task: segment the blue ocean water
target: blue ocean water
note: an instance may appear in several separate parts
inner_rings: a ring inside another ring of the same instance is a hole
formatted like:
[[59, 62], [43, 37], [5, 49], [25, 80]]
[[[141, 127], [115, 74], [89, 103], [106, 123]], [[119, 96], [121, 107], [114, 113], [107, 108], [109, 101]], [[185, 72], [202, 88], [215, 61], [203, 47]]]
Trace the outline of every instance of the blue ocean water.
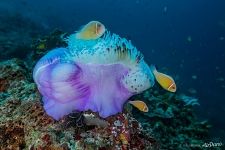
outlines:
[[175, 78], [178, 86], [178, 90], [186, 94], [198, 98], [201, 105], [195, 108], [199, 117], [203, 120], [207, 119], [212, 123], [213, 127], [212, 133], [213, 137], [218, 138], [225, 139], [225, 81], [225, 1], [221, 0], [188, 0], [190, 1], [182, 0], [117, 0], [68, 0], [64, 1], [46, 0], [33, 1], [25, 0], [1, 0], [0, 5], [0, 10], [3, 11], [21, 15], [31, 20], [41, 27], [46, 31], [50, 31], [57, 28], [71, 33], [80, 27], [80, 25], [85, 24], [91, 20], [100, 20], [107, 28], [116, 33], [131, 40], [134, 45], [144, 54], [146, 61], [150, 64], [155, 64], [159, 70], [162, 70]]

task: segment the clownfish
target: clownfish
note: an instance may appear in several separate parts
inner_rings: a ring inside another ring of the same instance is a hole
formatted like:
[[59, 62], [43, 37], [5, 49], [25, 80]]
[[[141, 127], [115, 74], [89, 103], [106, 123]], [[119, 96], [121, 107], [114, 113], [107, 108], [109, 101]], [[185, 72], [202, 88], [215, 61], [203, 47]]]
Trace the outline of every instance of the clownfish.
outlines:
[[135, 100], [133, 101], [129, 101], [129, 103], [138, 109], [143, 112], [148, 112], [149, 108], [148, 110], [148, 107], [145, 102], [139, 100]]
[[89, 40], [93, 40], [97, 39], [102, 36], [105, 32], [106, 30], [104, 25], [98, 21], [92, 21], [82, 27], [81, 30], [76, 33], [76, 39]]
[[171, 77], [168, 75], [161, 73], [157, 71], [154, 65], [151, 65], [151, 69], [154, 75], [156, 80], [160, 85], [161, 87], [168, 91], [172, 92], [176, 92], [176, 88], [177, 90], [175, 82], [172, 77]]

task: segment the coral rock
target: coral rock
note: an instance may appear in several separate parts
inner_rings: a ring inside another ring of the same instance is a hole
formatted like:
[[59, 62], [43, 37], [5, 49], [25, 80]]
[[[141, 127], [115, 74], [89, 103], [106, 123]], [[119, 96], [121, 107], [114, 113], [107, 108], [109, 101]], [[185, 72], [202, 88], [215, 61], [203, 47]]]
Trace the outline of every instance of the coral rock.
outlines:
[[9, 121], [5, 124], [0, 125], [0, 149], [5, 149], [3, 148], [12, 149], [23, 149], [25, 147], [25, 143], [24, 134], [25, 136], [24, 129], [24, 124], [22, 122], [18, 121]]

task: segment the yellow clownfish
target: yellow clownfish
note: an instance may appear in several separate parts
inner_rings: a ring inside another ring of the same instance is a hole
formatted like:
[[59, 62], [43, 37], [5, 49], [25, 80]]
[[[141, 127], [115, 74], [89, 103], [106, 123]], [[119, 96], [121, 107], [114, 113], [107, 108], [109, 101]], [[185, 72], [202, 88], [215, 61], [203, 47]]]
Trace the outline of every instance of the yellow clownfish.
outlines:
[[105, 32], [106, 30], [104, 25], [98, 21], [92, 21], [90, 22], [83, 27], [82, 26], [81, 30], [76, 33], [76, 37], [77, 39], [88, 40], [93, 40], [97, 39], [102, 36]]
[[139, 100], [135, 100], [133, 101], [129, 101], [130, 105], [131, 104], [135, 107], [141, 111], [146, 112], [148, 112], [149, 108], [148, 110], [148, 107], [145, 102]]
[[151, 69], [154, 75], [156, 80], [160, 85], [161, 87], [168, 91], [172, 92], [176, 92], [176, 88], [177, 90], [175, 82], [172, 77], [169, 76], [165, 74], [161, 73], [156, 70], [155, 65], [154, 67], [152, 64]]

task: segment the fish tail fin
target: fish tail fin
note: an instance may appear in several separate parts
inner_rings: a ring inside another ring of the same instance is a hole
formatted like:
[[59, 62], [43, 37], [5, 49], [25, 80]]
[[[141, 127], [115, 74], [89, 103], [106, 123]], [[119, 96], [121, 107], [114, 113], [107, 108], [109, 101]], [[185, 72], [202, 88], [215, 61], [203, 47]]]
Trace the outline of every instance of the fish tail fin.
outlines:
[[150, 68], [150, 69], [154, 75], [156, 75], [154, 74], [158, 71], [157, 70], [155, 65], [151, 65]]

